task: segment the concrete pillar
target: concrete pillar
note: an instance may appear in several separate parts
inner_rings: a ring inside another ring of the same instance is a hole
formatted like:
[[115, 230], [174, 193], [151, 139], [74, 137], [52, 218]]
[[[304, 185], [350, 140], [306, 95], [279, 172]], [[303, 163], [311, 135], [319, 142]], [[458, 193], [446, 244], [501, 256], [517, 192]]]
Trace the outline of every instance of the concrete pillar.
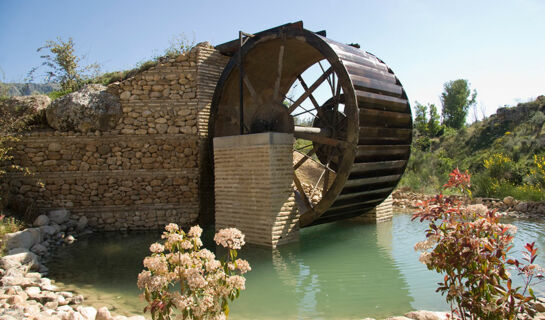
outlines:
[[292, 185], [293, 179], [293, 134], [268, 132], [264, 133], [214, 138], [215, 202], [215, 226], [216, 230], [228, 227], [235, 227], [243, 232], [247, 243], [262, 245], [274, 248], [278, 245], [299, 240], [299, 217], [295, 202], [294, 193]]
[[359, 216], [352, 219], [352, 220], [356, 221], [372, 223], [377, 223], [391, 220], [393, 216], [393, 200], [390, 194], [383, 202], [373, 209]]

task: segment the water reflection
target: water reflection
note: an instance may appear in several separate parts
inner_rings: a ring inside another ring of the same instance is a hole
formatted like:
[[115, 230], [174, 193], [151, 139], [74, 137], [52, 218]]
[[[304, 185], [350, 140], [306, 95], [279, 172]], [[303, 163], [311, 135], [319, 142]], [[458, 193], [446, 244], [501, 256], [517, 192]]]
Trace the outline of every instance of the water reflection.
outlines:
[[[442, 296], [433, 292], [441, 276], [429, 270], [418, 261], [418, 255], [413, 249], [414, 244], [423, 238], [424, 224], [410, 221], [410, 215], [396, 215], [392, 221], [374, 225], [352, 222], [340, 222], [302, 229], [300, 242], [290, 244], [273, 251], [269, 249], [247, 245], [238, 256], [250, 261], [253, 270], [247, 274], [247, 289], [232, 305], [231, 319], [359, 319], [366, 317], [384, 318], [391, 315], [399, 315], [413, 309], [445, 310], [447, 306]], [[145, 304], [138, 297], [139, 291], [136, 285], [136, 276], [142, 269], [142, 260], [148, 253], [149, 244], [160, 239], [159, 233], [108, 233], [94, 235], [58, 252], [52, 262], [48, 264], [51, 278], [61, 281], [69, 288], [75, 289], [86, 296], [87, 302], [96, 306], [118, 307], [120, 313], [140, 313]], [[520, 251], [525, 242], [535, 238], [540, 249], [539, 263], [544, 265], [545, 259], [545, 226], [544, 222], [521, 220], [513, 222], [519, 229], [515, 242], [514, 252]], [[213, 230], [205, 230], [203, 242], [213, 250]], [[543, 285], [536, 289], [543, 294]]]

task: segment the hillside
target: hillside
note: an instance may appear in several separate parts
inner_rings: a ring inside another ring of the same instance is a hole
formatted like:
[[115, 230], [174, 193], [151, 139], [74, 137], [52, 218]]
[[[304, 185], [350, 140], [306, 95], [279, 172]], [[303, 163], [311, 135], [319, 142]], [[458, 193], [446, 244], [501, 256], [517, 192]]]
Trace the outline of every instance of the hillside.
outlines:
[[446, 181], [448, 174], [452, 168], [458, 167], [462, 170], [469, 170], [473, 175], [474, 190], [481, 196], [501, 196], [516, 189], [525, 188], [524, 192], [532, 199], [545, 192], [544, 170], [542, 166], [545, 159], [545, 96], [540, 96], [536, 100], [511, 107], [499, 108], [496, 114], [460, 130], [446, 129], [440, 137], [429, 139], [415, 132], [411, 157], [406, 174], [400, 185], [424, 192], [435, 192], [441, 184]]
[[42, 84], [30, 83], [0, 83], [2, 87], [2, 94], [9, 96], [26, 96], [34, 94], [47, 94], [53, 91], [60, 90], [60, 85], [56, 83], [46, 83]]

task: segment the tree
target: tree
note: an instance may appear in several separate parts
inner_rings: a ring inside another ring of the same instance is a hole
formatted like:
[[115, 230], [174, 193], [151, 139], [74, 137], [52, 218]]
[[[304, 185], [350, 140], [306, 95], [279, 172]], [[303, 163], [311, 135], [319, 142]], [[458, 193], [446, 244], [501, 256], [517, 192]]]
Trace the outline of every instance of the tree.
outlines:
[[77, 90], [82, 86], [85, 81], [97, 75], [100, 68], [98, 64], [92, 64], [85, 66], [80, 65], [81, 59], [75, 53], [74, 43], [72, 37], [66, 42], [59, 37], [54, 41], [50, 40], [46, 41], [45, 45], [37, 49], [37, 53], [43, 50], [50, 51], [39, 58], [45, 59], [40, 66], [34, 68], [29, 72], [28, 77], [29, 81], [32, 81], [38, 69], [43, 66], [49, 69], [44, 73], [44, 80], [47, 82], [56, 82], [60, 83], [62, 91], [69, 92]]
[[422, 104], [416, 101], [415, 112], [414, 127], [418, 132], [421, 135], [426, 135], [427, 133], [427, 106]]
[[443, 122], [443, 124], [454, 129], [458, 129], [464, 126], [466, 119], [469, 107], [475, 103], [477, 94], [475, 90], [471, 91], [468, 81], [464, 79], [460, 79], [444, 83], [444, 90], [441, 95]]
[[436, 107], [435, 104], [429, 104], [429, 119], [427, 125], [428, 135], [431, 137], [435, 137], [439, 135], [441, 131], [442, 128], [440, 122], [440, 118]]

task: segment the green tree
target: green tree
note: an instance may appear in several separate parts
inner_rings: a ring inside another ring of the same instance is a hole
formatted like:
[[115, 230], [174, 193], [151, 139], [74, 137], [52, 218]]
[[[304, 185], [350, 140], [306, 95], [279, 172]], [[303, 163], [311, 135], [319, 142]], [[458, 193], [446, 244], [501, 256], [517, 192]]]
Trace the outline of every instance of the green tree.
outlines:
[[420, 135], [426, 135], [427, 133], [427, 106], [422, 104], [418, 102], [416, 102], [415, 111], [414, 128], [417, 130]]
[[469, 107], [475, 103], [477, 94], [475, 90], [472, 91], [467, 80], [463, 79], [446, 82], [444, 85], [444, 90], [441, 95], [443, 122], [443, 124], [452, 128], [458, 129], [464, 126], [466, 119]]
[[440, 122], [440, 118], [436, 107], [435, 104], [429, 104], [429, 118], [427, 124], [427, 128], [428, 134], [430, 137], [434, 137], [438, 136], [441, 131], [442, 128]]
[[81, 60], [75, 53], [74, 43], [72, 38], [65, 42], [59, 36], [55, 41], [51, 40], [46, 41], [45, 45], [37, 49], [38, 52], [46, 51], [47, 52], [39, 57], [44, 60], [41, 65], [32, 69], [28, 75], [28, 80], [33, 81], [37, 72], [40, 67], [45, 67], [48, 69], [44, 75], [45, 82], [56, 82], [60, 83], [62, 91], [66, 93], [77, 90], [83, 85], [85, 81], [97, 75], [100, 69], [99, 64], [81, 65]]

